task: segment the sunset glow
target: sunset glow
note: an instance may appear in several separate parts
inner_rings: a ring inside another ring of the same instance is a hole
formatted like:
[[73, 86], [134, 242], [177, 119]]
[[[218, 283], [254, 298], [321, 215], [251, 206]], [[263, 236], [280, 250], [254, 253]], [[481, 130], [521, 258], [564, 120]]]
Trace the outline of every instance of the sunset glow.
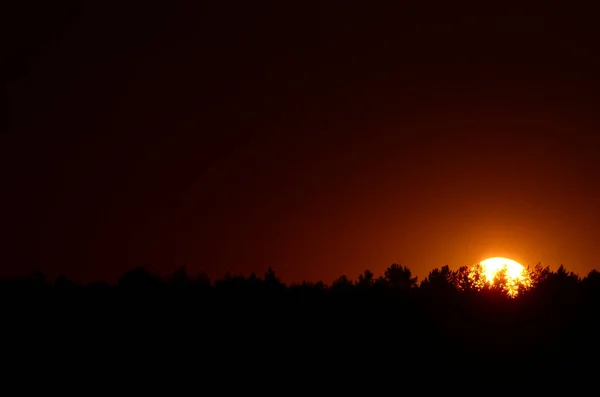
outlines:
[[507, 258], [497, 257], [491, 257], [480, 262], [482, 276], [489, 285], [493, 285], [494, 279], [499, 272], [504, 269], [506, 270], [506, 282], [507, 293], [511, 296], [516, 296], [522, 287], [528, 287], [531, 283], [530, 278], [524, 266], [513, 260]]

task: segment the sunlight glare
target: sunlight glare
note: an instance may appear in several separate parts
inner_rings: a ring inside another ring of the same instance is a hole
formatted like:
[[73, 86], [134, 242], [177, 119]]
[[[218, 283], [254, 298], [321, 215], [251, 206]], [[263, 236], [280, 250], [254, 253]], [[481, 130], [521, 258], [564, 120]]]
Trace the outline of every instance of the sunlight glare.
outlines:
[[511, 296], [516, 296], [519, 292], [520, 288], [530, 286], [530, 278], [524, 266], [517, 262], [508, 258], [496, 257], [491, 257], [480, 262], [481, 270], [483, 276], [488, 284], [492, 285], [495, 277], [499, 271], [506, 269], [507, 292]]

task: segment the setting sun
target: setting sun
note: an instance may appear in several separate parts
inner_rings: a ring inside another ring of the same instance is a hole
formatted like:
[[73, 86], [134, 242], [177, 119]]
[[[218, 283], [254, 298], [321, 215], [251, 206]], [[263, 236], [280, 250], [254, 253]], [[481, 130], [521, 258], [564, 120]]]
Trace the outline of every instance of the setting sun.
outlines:
[[515, 261], [507, 258], [497, 257], [492, 257], [484, 260], [480, 262], [481, 266], [486, 278], [489, 282], [493, 281], [496, 274], [506, 266], [506, 274], [507, 278], [521, 278], [524, 268], [522, 265]]
[[492, 285], [499, 272], [505, 269], [507, 293], [512, 296], [516, 296], [518, 294], [520, 287], [529, 286], [530, 282], [529, 276], [523, 265], [511, 259], [499, 257], [491, 257], [480, 262], [480, 271], [488, 284]]

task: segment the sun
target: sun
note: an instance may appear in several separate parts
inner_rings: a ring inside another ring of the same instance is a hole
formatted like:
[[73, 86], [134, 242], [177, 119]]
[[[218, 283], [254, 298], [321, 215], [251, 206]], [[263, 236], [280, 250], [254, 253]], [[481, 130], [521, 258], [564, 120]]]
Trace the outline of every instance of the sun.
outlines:
[[507, 258], [497, 257], [493, 257], [484, 260], [480, 262], [481, 267], [482, 265], [482, 270], [488, 282], [492, 282], [497, 273], [501, 270], [506, 266], [506, 274], [507, 278], [521, 278], [524, 268], [525, 267], [513, 260]]
[[506, 282], [507, 293], [511, 296], [516, 296], [521, 288], [529, 286], [531, 282], [528, 274], [524, 266], [513, 260], [501, 257], [491, 257], [480, 262], [481, 270], [483, 276], [486, 282], [492, 285], [496, 276], [501, 270], [506, 269]]

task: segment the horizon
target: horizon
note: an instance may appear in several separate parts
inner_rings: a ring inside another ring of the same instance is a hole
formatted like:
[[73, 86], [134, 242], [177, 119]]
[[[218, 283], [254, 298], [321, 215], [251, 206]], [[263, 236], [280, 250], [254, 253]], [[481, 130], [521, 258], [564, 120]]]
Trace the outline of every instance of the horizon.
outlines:
[[379, 273], [392, 263], [405, 264], [422, 279], [432, 267], [467, 265], [494, 256], [511, 258], [520, 263], [562, 265], [581, 275], [597, 267], [596, 243], [600, 234], [600, 114], [600, 61], [595, 50], [600, 29], [590, 14], [577, 11], [573, 20], [561, 5], [501, 10], [485, 4], [475, 7], [356, 3], [282, 4], [199, 4], [174, 1], [166, 5], [96, 4], [75, 0], [58, 6], [15, 4], [6, 12], [3, 115], [0, 121], [0, 178], [3, 182], [0, 211], [0, 275], [23, 274], [35, 270], [82, 280], [116, 279], [126, 268], [140, 266], [165, 274], [181, 266], [211, 274], [263, 272], [271, 265], [284, 280], [332, 280], [340, 274], [356, 275], [367, 267]]
[[[330, 279], [317, 278], [315, 279], [287, 280], [281, 277], [276, 267], [269, 266], [263, 271], [252, 271], [245, 273], [231, 272], [227, 271], [219, 275], [211, 275], [201, 270], [197, 271], [191, 271], [187, 266], [182, 266], [166, 271], [155, 271], [143, 266], [136, 266], [127, 268], [117, 276], [111, 279], [96, 279], [82, 280], [70, 277], [64, 274], [51, 275], [37, 269], [30, 272], [16, 275], [0, 275], [0, 280], [10, 280], [25, 279], [31, 276], [39, 275], [43, 275], [46, 281], [53, 283], [60, 278], [64, 278], [77, 284], [84, 286], [99, 283], [105, 283], [111, 285], [117, 285], [120, 279], [125, 275], [138, 270], [142, 270], [166, 280], [171, 276], [177, 274], [182, 271], [190, 278], [202, 277], [207, 277], [212, 284], [217, 281], [225, 280], [227, 276], [234, 277], [250, 278], [255, 277], [261, 279], [271, 269], [279, 280], [287, 286], [295, 286], [307, 283], [312, 284], [317, 283], [321, 283], [329, 287], [338, 280], [345, 277], [350, 281], [354, 283], [358, 281], [360, 276], [364, 275], [365, 271], [369, 271], [373, 273], [375, 279], [383, 277], [385, 270], [394, 265], [398, 265], [412, 271], [411, 267], [403, 264], [392, 263], [379, 272], [367, 267], [357, 274], [350, 274], [342, 273]], [[524, 270], [528, 272], [533, 272], [536, 266], [541, 266], [541, 268], [546, 268], [551, 272], [556, 273], [561, 267], [568, 273], [572, 273], [582, 280], [590, 274], [600, 271], [598, 268], [593, 268], [584, 274], [577, 273], [563, 264], [557, 266], [553, 266], [537, 262], [536, 264], [530, 265], [522, 265]], [[426, 274], [422, 276], [415, 273], [411, 273], [417, 278], [418, 287], [434, 270], [439, 270], [447, 266], [451, 272], [456, 272], [465, 267], [469, 269], [474, 269], [481, 263], [476, 263], [471, 265], [461, 265], [455, 266], [445, 265], [434, 267], [428, 270]]]

